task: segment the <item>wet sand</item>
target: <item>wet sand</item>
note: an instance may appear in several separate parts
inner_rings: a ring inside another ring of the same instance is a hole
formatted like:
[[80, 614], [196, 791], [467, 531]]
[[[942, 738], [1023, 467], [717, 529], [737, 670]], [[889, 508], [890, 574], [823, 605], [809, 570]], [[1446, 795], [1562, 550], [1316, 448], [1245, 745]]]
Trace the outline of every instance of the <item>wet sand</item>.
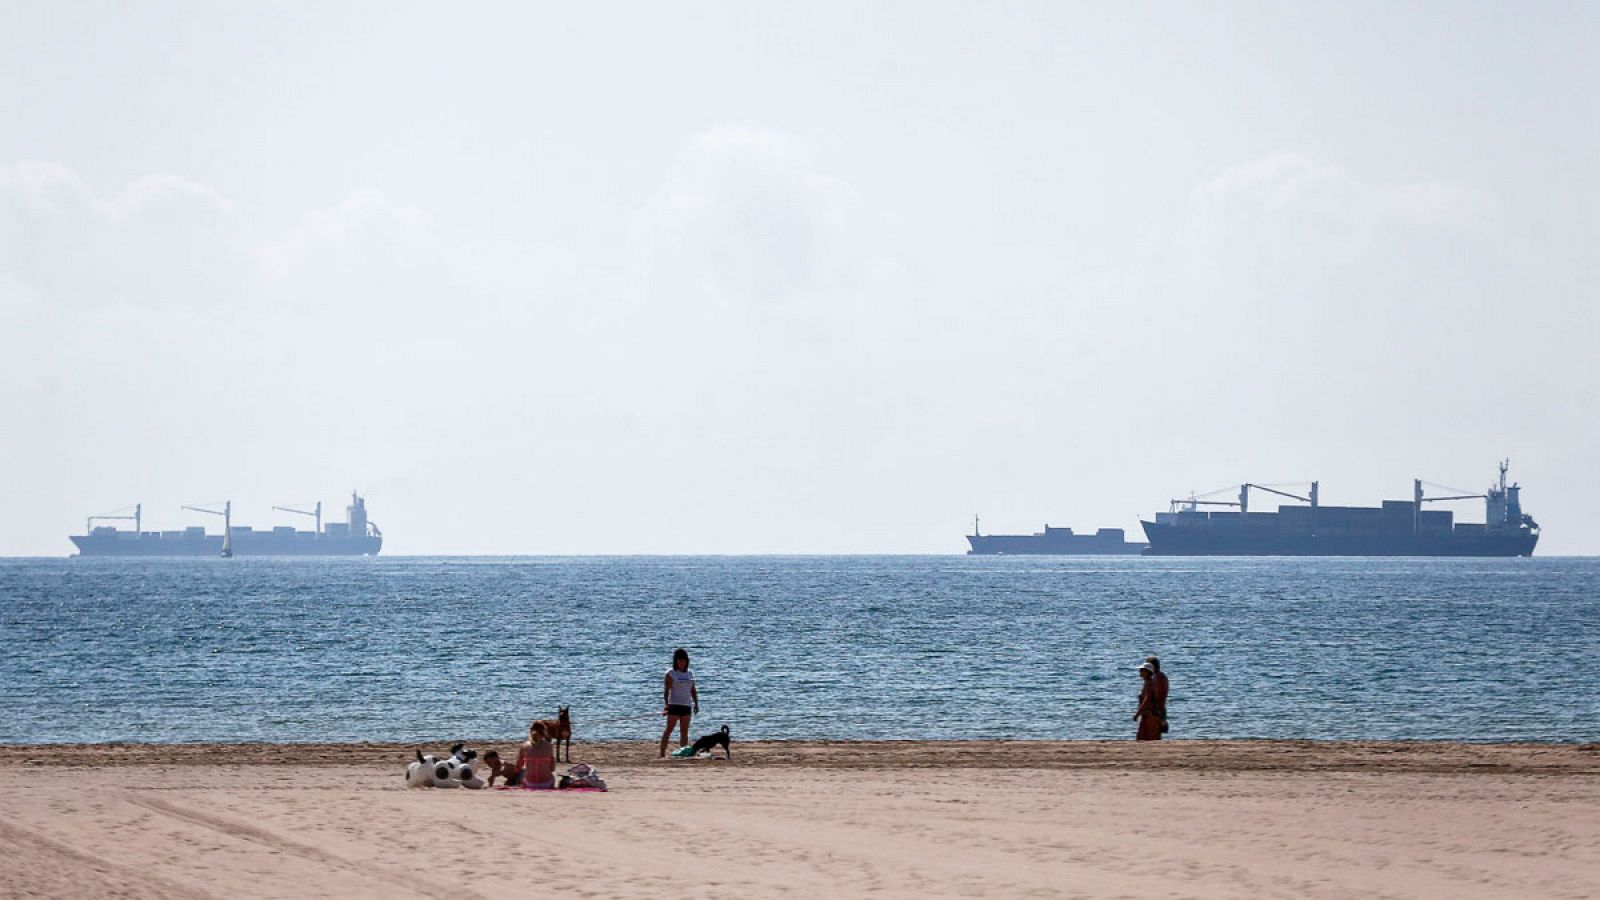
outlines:
[[[10, 785], [0, 796], [0, 896], [271, 897], [778, 896], [1009, 896], [1582, 897], [1600, 890], [1600, 745], [1497, 745], [1231, 741], [1031, 742], [735, 742], [733, 761], [656, 761], [652, 744], [574, 744], [574, 759], [598, 764], [613, 788], [609, 794], [404, 789], [400, 775], [411, 745], [94, 745], [0, 748], [0, 768]], [[509, 750], [510, 741], [471, 743]]]

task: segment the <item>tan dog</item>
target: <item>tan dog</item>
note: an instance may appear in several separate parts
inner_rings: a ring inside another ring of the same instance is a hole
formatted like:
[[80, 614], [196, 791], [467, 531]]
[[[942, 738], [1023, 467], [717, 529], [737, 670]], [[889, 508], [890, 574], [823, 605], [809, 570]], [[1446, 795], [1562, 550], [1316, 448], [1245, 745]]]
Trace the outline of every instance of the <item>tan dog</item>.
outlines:
[[562, 742], [566, 741], [566, 762], [571, 762], [570, 753], [570, 746], [572, 731], [572, 725], [569, 711], [570, 707], [564, 706], [559, 708], [558, 717], [554, 719], [538, 720], [537, 724], [544, 725], [549, 737], [555, 744], [556, 760], [561, 762], [561, 755], [560, 751]]

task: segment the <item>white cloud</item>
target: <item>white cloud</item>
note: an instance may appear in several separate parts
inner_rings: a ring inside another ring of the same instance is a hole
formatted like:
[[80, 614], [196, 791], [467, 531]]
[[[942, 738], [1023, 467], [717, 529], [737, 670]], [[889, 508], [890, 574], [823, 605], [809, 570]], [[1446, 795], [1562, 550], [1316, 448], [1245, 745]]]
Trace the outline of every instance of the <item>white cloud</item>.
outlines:
[[1267, 270], [1250, 269], [1251, 278], [1299, 277], [1304, 283], [1324, 279], [1335, 269], [1356, 267], [1376, 257], [1416, 251], [1418, 242], [1450, 242], [1500, 256], [1525, 249], [1523, 242], [1513, 240], [1500, 220], [1495, 197], [1467, 186], [1438, 181], [1388, 186], [1370, 185], [1341, 167], [1298, 155], [1280, 154], [1238, 165], [1199, 185], [1192, 192], [1178, 242], [1185, 277], [1202, 279], [1200, 283], [1230, 275], [1230, 267], [1264, 265]]
[[250, 274], [243, 226], [230, 202], [208, 188], [173, 175], [158, 174], [139, 179], [110, 198], [104, 198], [63, 165], [32, 162], [0, 167], [0, 269], [57, 301], [88, 309], [122, 302], [140, 306], [209, 305], [238, 298]]
[[728, 124], [711, 128], [690, 139], [670, 168], [659, 191], [633, 218], [629, 225], [653, 277], [670, 279], [674, 286], [693, 293], [716, 292], [748, 302], [785, 299], [847, 285], [860, 274], [863, 231], [858, 197], [846, 184], [817, 168], [822, 142], [818, 137], [799, 137], [756, 126]]
[[333, 206], [312, 211], [289, 233], [263, 247], [259, 254], [268, 271], [276, 277], [291, 277], [303, 266], [331, 266], [337, 268], [358, 268], [373, 263], [384, 265], [438, 251], [427, 233], [424, 215], [415, 207], [394, 201], [380, 191], [368, 188], [354, 191]]
[[[1168, 347], [1176, 353], [1189, 340], [1196, 359], [1234, 373], [1217, 384], [1285, 415], [1318, 404], [1317, 422], [1395, 426], [1411, 421], [1433, 428], [1460, 429], [1462, 398], [1476, 396], [1486, 407], [1513, 406], [1528, 387], [1506, 369], [1509, 336], [1535, 325], [1542, 307], [1567, 305], [1535, 245], [1508, 229], [1491, 194], [1445, 181], [1373, 186], [1338, 166], [1299, 156], [1278, 155], [1237, 166], [1195, 188], [1173, 245], [1176, 253], [1169, 277]], [[1559, 364], [1573, 364], [1571, 343], [1554, 333], [1546, 344]]]
[[[660, 188], [609, 233], [548, 245], [460, 240], [419, 207], [377, 190], [356, 190], [278, 234], [262, 235], [217, 191], [171, 175], [141, 179], [104, 199], [67, 168], [32, 163], [0, 169], [0, 293], [8, 364], [0, 413], [34, 427], [8, 450], [53, 460], [76, 494], [49, 502], [72, 511], [116, 504], [132, 489], [210, 496], [236, 486], [242, 470], [298, 495], [308, 483], [383, 485], [397, 549], [526, 549], [713, 549], [779, 508], [792, 522], [738, 549], [781, 549], [841, 509], [860, 509], [858, 529], [830, 539], [867, 547], [875, 515], [908, 529], [957, 495], [1037, 509], [1041, 491], [1127, 512], [1129, 484], [1080, 484], [1072, 475], [1138, 464], [1156, 492], [1255, 474], [1294, 455], [1296, 477], [1375, 435], [1414, 451], [1441, 441], [1479, 443], [1491, 461], [1520, 427], [1560, 442], [1560, 403], [1528, 413], [1530, 386], [1549, 378], [1585, 379], [1582, 327], [1565, 334], [1545, 317], [1567, 301], [1542, 291], [1538, 248], [1506, 224], [1493, 195], [1443, 181], [1377, 186], [1338, 166], [1299, 156], [1273, 156], [1230, 168], [1173, 201], [1168, 239], [1118, 256], [1091, 257], [1061, 245], [929, 247], [830, 168], [828, 140], [746, 125], [714, 127], [689, 139], [662, 167]], [[505, 543], [451, 529], [511, 535], [518, 510], [536, 508], [561, 525]], [[1512, 329], [1531, 331], [1544, 351], [1538, 379], [1511, 362]], [[723, 529], [661, 545], [676, 516]], [[116, 472], [94, 467], [108, 447], [121, 454]]]

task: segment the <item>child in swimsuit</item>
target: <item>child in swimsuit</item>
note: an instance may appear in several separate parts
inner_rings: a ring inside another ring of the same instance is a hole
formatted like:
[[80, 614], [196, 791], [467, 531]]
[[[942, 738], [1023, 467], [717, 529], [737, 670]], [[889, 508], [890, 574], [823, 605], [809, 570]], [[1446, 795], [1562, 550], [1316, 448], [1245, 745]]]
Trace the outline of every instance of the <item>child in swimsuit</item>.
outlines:
[[523, 771], [516, 766], [508, 762], [503, 762], [496, 751], [490, 750], [483, 757], [484, 765], [489, 769], [488, 785], [492, 787], [497, 777], [503, 778], [506, 786], [515, 787], [521, 785], [522, 781]]

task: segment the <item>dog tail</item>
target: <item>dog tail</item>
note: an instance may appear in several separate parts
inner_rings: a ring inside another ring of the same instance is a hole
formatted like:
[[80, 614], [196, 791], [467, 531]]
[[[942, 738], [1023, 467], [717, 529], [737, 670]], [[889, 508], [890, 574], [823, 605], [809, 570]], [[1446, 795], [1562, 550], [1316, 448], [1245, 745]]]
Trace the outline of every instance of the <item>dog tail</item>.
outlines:
[[425, 763], [423, 756], [420, 751], [420, 749], [416, 749], [415, 752], [417, 761], [420, 763]]
[[450, 750], [452, 756], [460, 755], [459, 754], [465, 743], [456, 743], [451, 746]]

